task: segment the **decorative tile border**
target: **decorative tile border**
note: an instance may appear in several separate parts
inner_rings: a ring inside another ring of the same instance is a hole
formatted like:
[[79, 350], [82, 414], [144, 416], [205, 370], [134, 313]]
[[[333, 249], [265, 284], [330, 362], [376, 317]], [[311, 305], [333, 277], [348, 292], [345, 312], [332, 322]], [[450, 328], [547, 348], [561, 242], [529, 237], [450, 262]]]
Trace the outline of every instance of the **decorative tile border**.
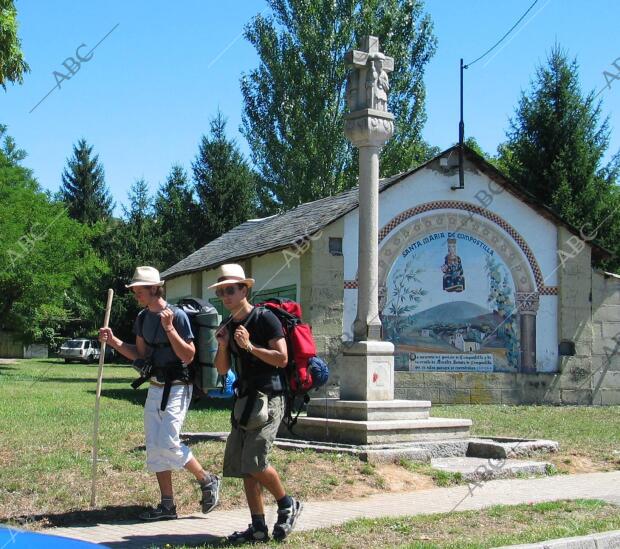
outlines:
[[[405, 221], [417, 215], [439, 209], [456, 209], [471, 212], [479, 215], [491, 221], [508, 233], [519, 247], [527, 259], [534, 275], [538, 291], [542, 295], [558, 295], [558, 288], [554, 286], [546, 286], [540, 267], [531, 249], [523, 237], [508, 223], [502, 218], [496, 214], [476, 205], [464, 202], [449, 200], [426, 203], [407, 210], [394, 217], [379, 232], [379, 244], [393, 230]], [[344, 289], [354, 289], [358, 287], [357, 280], [344, 280]]]

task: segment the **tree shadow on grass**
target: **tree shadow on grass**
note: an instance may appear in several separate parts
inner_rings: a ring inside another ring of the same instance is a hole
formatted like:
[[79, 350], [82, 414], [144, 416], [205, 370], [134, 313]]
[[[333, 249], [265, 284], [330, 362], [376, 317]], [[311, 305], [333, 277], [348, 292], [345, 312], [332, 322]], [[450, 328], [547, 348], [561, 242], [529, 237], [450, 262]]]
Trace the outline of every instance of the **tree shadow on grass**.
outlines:
[[[119, 400], [124, 400], [134, 404], [144, 405], [147, 393], [146, 388], [149, 384], [144, 384], [137, 391], [130, 387], [109, 389], [110, 388], [103, 388], [100, 394], [104, 397]], [[191, 401], [190, 410], [232, 410], [232, 399], [215, 399], [204, 396], [197, 400]], [[95, 394], [95, 390], [89, 390], [88, 393]], [[104, 380], [104, 384], [108, 381]]]
[[[29, 360], [34, 360], [38, 363], [45, 364], [52, 364], [60, 366], [69, 368], [76, 365], [85, 366], [91, 366], [96, 369], [98, 366], [98, 359], [93, 362], [89, 363], [74, 361], [67, 363], [61, 358], [49, 358], [45, 359], [44, 358], [40, 359], [26, 359]], [[105, 362], [104, 365], [105, 368], [126, 368], [131, 367], [131, 361], [121, 362], [115, 360], [114, 362]]]
[[211, 398], [204, 396], [199, 399], [193, 401], [190, 408], [194, 410], [232, 410], [233, 404], [231, 399]]
[[[101, 397], [111, 398], [117, 400], [123, 400], [135, 405], [144, 406], [147, 394], [145, 390], [135, 390], [130, 387], [125, 388], [111, 389], [102, 388], [101, 393]], [[96, 394], [96, 390], [88, 390], [88, 393]]]
[[[80, 383], [97, 382], [97, 377], [87, 378], [55, 377], [42, 377], [37, 379], [38, 381], [51, 382]], [[116, 384], [123, 383], [129, 385], [133, 380], [133, 378], [114, 378], [106, 379], [104, 376], [103, 384]]]
[[[145, 523], [137, 517], [148, 508], [144, 506], [132, 505], [123, 506], [117, 505], [113, 505], [95, 509], [74, 510], [58, 513], [24, 515], [11, 517], [0, 517], [0, 523], [7, 523], [21, 526], [54, 527], [63, 527], [98, 524], [135, 524], [140, 525]], [[200, 517], [182, 517], [185, 519], [200, 519]]]
[[225, 538], [216, 536], [206, 533], [204, 534], [188, 534], [184, 535], [174, 534], [163, 534], [145, 535], [125, 536], [123, 540], [114, 542], [106, 542], [106, 547], [115, 548], [115, 547], [122, 548], [129, 546], [134, 547], [163, 547], [170, 546], [174, 547], [178, 546], [197, 547], [231, 547]]

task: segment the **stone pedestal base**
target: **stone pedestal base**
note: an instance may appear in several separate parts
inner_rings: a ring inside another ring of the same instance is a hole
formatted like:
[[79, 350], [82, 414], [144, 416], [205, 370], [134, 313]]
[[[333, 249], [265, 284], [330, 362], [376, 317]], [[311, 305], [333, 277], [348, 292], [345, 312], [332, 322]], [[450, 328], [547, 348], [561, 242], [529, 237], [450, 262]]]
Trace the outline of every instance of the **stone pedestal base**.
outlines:
[[295, 435], [307, 440], [361, 445], [457, 439], [464, 439], [470, 436], [471, 419], [430, 418], [431, 401], [392, 400], [388, 401], [349, 401], [327, 398], [310, 400], [307, 416], [300, 416], [294, 429]]
[[343, 352], [343, 361], [340, 378], [340, 396], [342, 400], [363, 401], [388, 401], [394, 398], [394, 346], [391, 342], [377, 341], [362, 341], [349, 344]]
[[[431, 401], [394, 400], [394, 347], [392, 343], [381, 341], [362, 341], [351, 344], [343, 353], [343, 362], [340, 379], [340, 399], [326, 398], [312, 399], [308, 406], [307, 416], [300, 416], [294, 430], [294, 435], [305, 440], [358, 445], [375, 445], [412, 442], [462, 440], [469, 437], [472, 421], [467, 419], [430, 418]], [[287, 436], [283, 430], [281, 436]]]
[[361, 445], [456, 439], [468, 439], [472, 420], [464, 419], [431, 418], [421, 419], [384, 420], [364, 421], [300, 416], [294, 430], [296, 435], [306, 440], [322, 441]]
[[317, 398], [310, 401], [307, 411], [307, 417], [338, 419], [361, 421], [404, 420], [415, 419], [428, 419], [432, 402], [419, 400], [361, 401], [341, 400], [334, 398]]

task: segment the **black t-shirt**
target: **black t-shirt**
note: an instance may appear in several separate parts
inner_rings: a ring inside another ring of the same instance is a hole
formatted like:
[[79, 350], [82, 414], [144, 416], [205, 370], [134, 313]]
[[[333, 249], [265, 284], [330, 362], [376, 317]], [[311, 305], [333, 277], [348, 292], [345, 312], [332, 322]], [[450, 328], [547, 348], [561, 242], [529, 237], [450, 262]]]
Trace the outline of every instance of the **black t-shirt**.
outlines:
[[229, 318], [225, 319], [222, 324], [230, 323], [230, 333], [231, 339], [230, 348], [241, 363], [241, 371], [237, 373], [244, 377], [271, 376], [279, 374], [281, 369], [270, 365], [264, 362], [243, 349], [239, 348], [232, 338], [235, 331], [240, 325], [244, 325], [249, 333], [251, 344], [260, 347], [269, 348], [269, 340], [285, 337], [281, 323], [273, 313], [266, 309], [262, 308], [260, 309], [253, 309], [249, 316], [239, 322], [234, 321]]

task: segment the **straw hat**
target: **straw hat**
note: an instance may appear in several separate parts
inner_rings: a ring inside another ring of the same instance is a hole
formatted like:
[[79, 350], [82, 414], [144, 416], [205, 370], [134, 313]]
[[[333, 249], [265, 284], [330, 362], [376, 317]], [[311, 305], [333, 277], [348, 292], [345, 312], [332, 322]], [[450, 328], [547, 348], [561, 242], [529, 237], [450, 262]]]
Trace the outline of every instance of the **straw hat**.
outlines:
[[163, 286], [165, 282], [160, 280], [160, 275], [158, 270], [149, 266], [141, 266], [136, 268], [132, 280], [125, 288], [130, 288], [136, 286]]
[[255, 281], [253, 278], [246, 278], [243, 268], [237, 264], [223, 264], [218, 270], [218, 278], [216, 283], [209, 286], [208, 288], [210, 289], [225, 285], [241, 283], [251, 287], [254, 285]]

